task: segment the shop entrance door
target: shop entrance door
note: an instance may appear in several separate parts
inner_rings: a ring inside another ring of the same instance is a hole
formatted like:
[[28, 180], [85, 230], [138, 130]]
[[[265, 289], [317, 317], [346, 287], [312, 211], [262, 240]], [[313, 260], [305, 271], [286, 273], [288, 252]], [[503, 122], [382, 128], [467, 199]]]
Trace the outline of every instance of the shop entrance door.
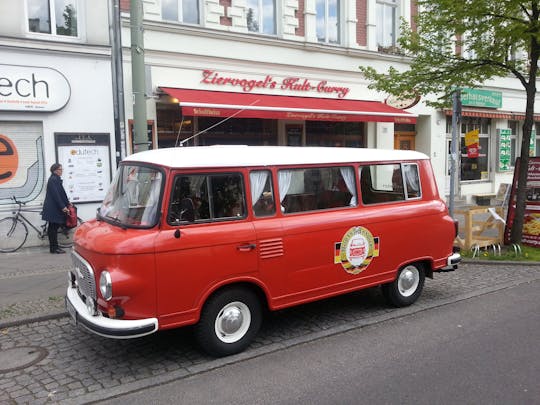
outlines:
[[415, 132], [395, 132], [394, 137], [394, 149], [399, 150], [415, 150]]

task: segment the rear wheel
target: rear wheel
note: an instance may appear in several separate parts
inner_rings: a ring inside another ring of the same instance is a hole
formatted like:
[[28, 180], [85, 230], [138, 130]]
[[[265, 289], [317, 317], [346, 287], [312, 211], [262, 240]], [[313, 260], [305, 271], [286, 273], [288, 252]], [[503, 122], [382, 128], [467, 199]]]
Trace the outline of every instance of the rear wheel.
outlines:
[[195, 336], [201, 348], [209, 354], [218, 357], [229, 355], [243, 351], [252, 341], [260, 328], [262, 317], [261, 304], [256, 294], [247, 288], [235, 287], [220, 291], [208, 299], [202, 311], [200, 320], [195, 329]]
[[73, 237], [77, 228], [81, 225], [83, 221], [79, 218], [77, 218], [77, 227], [73, 228], [68, 228], [64, 226], [60, 226], [58, 229], [58, 246], [64, 248], [68, 248], [72, 246], [73, 246]]
[[425, 280], [425, 271], [423, 265], [418, 263], [414, 263], [405, 266], [399, 271], [396, 279], [391, 283], [382, 285], [383, 294], [388, 302], [390, 304], [397, 307], [403, 307], [413, 304], [421, 294]]
[[20, 220], [14, 217], [8, 217], [0, 220], [0, 252], [6, 253], [18, 250], [25, 242], [28, 234], [28, 230], [26, 224]]

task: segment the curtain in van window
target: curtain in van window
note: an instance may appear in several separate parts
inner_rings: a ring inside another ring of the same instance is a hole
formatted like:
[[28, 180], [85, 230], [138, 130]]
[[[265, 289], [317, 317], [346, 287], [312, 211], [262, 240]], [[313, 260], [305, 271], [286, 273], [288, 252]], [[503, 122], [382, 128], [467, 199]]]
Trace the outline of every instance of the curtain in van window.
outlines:
[[419, 182], [418, 169], [416, 165], [404, 165], [404, 174], [406, 183], [407, 193], [408, 197], [420, 197], [420, 186]]
[[357, 199], [356, 188], [355, 177], [353, 168], [349, 167], [340, 167], [340, 172], [345, 182], [346, 186], [348, 190], [352, 195], [349, 205], [352, 206], [357, 206]]
[[283, 200], [287, 194], [288, 191], [291, 185], [292, 176], [293, 174], [292, 170], [280, 170], [278, 173], [279, 190], [280, 196], [280, 202], [283, 202]]
[[253, 207], [255, 205], [261, 196], [264, 190], [265, 185], [269, 175], [269, 171], [251, 171], [250, 174], [251, 191], [252, 205]]

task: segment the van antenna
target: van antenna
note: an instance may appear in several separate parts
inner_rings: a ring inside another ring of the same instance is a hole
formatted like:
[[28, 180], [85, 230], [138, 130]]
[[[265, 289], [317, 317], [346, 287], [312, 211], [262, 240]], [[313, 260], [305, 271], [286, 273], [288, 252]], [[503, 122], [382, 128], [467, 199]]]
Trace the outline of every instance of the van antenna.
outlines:
[[244, 108], [239, 110], [235, 113], [230, 116], [225, 118], [217, 123], [203, 130], [198, 132], [192, 136], [181, 141], [179, 145], [180, 147], [184, 146], [185, 143], [194, 138], [202, 134], [223, 123], [239, 114], [247, 109], [247, 107], [251, 106], [259, 102], [260, 100], [261, 99], [257, 99]]
[[177, 135], [177, 137], [175, 143], [175, 147], [179, 146], [178, 145], [178, 141], [181, 133], [182, 125], [183, 127], [184, 117], [182, 117], [182, 118]]

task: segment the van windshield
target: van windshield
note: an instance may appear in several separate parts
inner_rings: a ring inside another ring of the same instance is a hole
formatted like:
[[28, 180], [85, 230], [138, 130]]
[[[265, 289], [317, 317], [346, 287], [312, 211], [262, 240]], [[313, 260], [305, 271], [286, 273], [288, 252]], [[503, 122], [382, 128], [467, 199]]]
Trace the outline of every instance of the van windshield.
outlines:
[[157, 222], [161, 198], [162, 182], [162, 173], [155, 168], [136, 165], [121, 165], [118, 170], [98, 211], [98, 218], [113, 224], [125, 227], [140, 227], [145, 228], [154, 226]]

